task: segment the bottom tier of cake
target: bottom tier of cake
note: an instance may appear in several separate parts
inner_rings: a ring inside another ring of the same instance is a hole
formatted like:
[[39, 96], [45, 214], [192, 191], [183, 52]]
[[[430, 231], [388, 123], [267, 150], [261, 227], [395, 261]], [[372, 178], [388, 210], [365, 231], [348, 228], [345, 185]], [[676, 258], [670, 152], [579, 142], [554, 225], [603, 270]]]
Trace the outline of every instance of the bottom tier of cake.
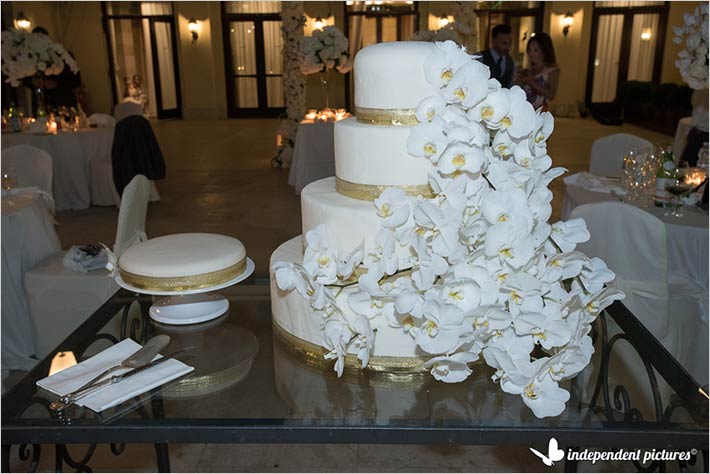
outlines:
[[[312, 358], [321, 359], [327, 351], [323, 346], [323, 317], [311, 308], [308, 302], [295, 290], [289, 292], [278, 289], [272, 269], [270, 275], [272, 315], [275, 332], [298, 352]], [[418, 350], [412, 337], [399, 328], [391, 327], [384, 317], [376, 317], [371, 322], [372, 328], [376, 331], [374, 347], [367, 369], [388, 372], [416, 372], [428, 370], [420, 366], [432, 357]], [[270, 266], [277, 262], [289, 262], [301, 264], [303, 260], [302, 238], [298, 236], [279, 246], [272, 254]], [[336, 301], [341, 311], [351, 312], [346, 299], [352, 292], [357, 291], [357, 286], [346, 288], [337, 296]], [[360, 364], [353, 351], [346, 359], [346, 368], [358, 368]]]

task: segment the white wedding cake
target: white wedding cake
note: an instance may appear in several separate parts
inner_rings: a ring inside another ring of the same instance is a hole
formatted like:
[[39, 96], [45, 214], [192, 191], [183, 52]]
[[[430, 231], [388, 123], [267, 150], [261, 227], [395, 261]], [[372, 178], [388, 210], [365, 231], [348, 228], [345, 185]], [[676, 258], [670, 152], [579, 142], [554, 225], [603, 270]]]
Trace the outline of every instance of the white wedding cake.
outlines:
[[387, 372], [429, 371], [440, 382], [462, 382], [474, 372], [476, 363], [484, 361], [495, 370], [493, 378], [504, 392], [519, 395], [537, 417], [558, 416], [570, 395], [560, 384], [586, 367], [592, 356], [591, 324], [600, 311], [624, 294], [606, 284], [615, 279], [602, 260], [575, 252], [576, 245], [590, 238], [582, 219], [548, 224], [552, 211], [549, 184], [566, 170], [553, 167], [545, 146], [554, 126], [551, 113], [533, 110], [519, 86], [506, 89], [490, 76], [490, 70], [451, 41], [442, 43], [398, 42], [372, 45], [358, 52], [354, 64], [356, 117], [335, 123], [334, 139], [336, 176], [309, 184], [301, 193], [303, 234], [279, 246], [271, 256], [271, 294], [274, 331], [293, 349], [310, 357], [332, 359], [338, 376], [348, 367]]

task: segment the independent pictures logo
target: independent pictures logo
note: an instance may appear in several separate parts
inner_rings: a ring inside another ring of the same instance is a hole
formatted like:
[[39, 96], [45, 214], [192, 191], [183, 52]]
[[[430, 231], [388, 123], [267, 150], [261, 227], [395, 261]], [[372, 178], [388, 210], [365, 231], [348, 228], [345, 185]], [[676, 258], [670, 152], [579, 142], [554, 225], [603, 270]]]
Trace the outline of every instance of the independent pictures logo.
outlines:
[[689, 461], [691, 457], [697, 454], [697, 449], [680, 451], [658, 450], [654, 449], [650, 450], [628, 450], [622, 449], [611, 451], [577, 450], [569, 449], [566, 451], [559, 448], [557, 440], [554, 437], [549, 440], [547, 454], [545, 454], [531, 447], [530, 451], [542, 461], [546, 466], [551, 467], [557, 462], [565, 460], [574, 461], [589, 461], [593, 464], [600, 461], [637, 461], [645, 464], [654, 461]]

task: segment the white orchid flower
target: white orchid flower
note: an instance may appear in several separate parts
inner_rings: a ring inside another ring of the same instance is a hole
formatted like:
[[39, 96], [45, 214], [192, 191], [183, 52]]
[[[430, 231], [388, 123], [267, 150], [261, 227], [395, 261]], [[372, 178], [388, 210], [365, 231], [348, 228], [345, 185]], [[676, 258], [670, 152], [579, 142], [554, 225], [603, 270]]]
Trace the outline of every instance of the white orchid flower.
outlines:
[[483, 121], [490, 130], [498, 130], [501, 126], [501, 120], [508, 115], [510, 108], [510, 103], [506, 89], [500, 89], [494, 92], [489, 93], [487, 97], [480, 103], [469, 110], [468, 117], [471, 121], [478, 122]]
[[432, 242], [432, 248], [433, 252], [443, 257], [453, 255], [460, 245], [458, 241], [458, 225], [455, 217], [456, 211], [443, 209], [440, 208], [428, 201], [420, 201], [414, 208], [414, 219], [420, 232], [430, 232], [433, 237]]
[[514, 219], [525, 224], [525, 232], [528, 233], [532, 230], [533, 225], [533, 221], [531, 217], [532, 212], [528, 204], [527, 198], [524, 192], [520, 189], [515, 188], [507, 191], [492, 191], [488, 193], [481, 209], [483, 215], [489, 223], [493, 224], [504, 223]]
[[552, 211], [551, 201], [553, 200], [553, 193], [545, 187], [536, 187], [530, 194], [528, 198], [528, 203], [534, 218], [540, 223], [547, 223], [551, 215]]
[[448, 383], [456, 383], [461, 382], [474, 372], [468, 365], [478, 360], [478, 355], [468, 352], [460, 352], [449, 356], [440, 356], [431, 359], [424, 364], [424, 367], [431, 367], [431, 373], [436, 380]]
[[507, 131], [510, 136], [517, 139], [530, 135], [535, 127], [535, 120], [536, 116], [535, 111], [531, 104], [526, 99], [525, 92], [518, 86], [514, 86], [510, 89], [506, 90], [510, 104], [508, 115], [500, 120], [500, 128]]
[[407, 152], [414, 156], [422, 156], [427, 158], [436, 163], [441, 155], [445, 151], [447, 144], [447, 139], [444, 133], [444, 121], [438, 118], [434, 118], [431, 122], [420, 123], [414, 126], [411, 131], [407, 140]]
[[327, 359], [336, 359], [336, 363], [334, 369], [339, 377], [342, 376], [347, 345], [354, 336], [354, 334], [347, 325], [342, 322], [335, 319], [330, 319], [325, 323], [324, 332], [324, 347], [330, 351], [324, 357]]
[[361, 367], [365, 368], [369, 361], [369, 357], [374, 346], [374, 335], [369, 320], [365, 317], [359, 316], [351, 317], [348, 318], [348, 323], [352, 331], [354, 331], [355, 335], [351, 340], [349, 348], [355, 349], [357, 357], [361, 362]]
[[440, 172], [446, 175], [450, 175], [454, 173], [467, 172], [473, 174], [479, 173], [486, 164], [486, 156], [481, 148], [459, 143], [450, 146], [446, 149], [438, 163], [438, 168]]
[[527, 221], [511, 218], [509, 221], [498, 223], [488, 228], [486, 235], [485, 250], [486, 257], [498, 257], [501, 261], [506, 263], [513, 268], [519, 268], [525, 265], [533, 257], [534, 253], [533, 239], [527, 230]]
[[363, 260], [363, 267], [368, 269], [368, 272], [376, 281], [386, 274], [391, 275], [398, 271], [399, 263], [398, 257], [395, 251], [395, 234], [391, 231], [385, 228], [381, 228], [376, 237], [375, 245], [368, 250]]
[[435, 43], [437, 49], [427, 57], [424, 62], [424, 74], [426, 81], [438, 88], [446, 86], [453, 79], [454, 75], [463, 65], [471, 62], [471, 56], [465, 53], [465, 50], [452, 41], [446, 41], [442, 43]]
[[481, 289], [474, 280], [466, 278], [446, 279], [441, 285], [439, 296], [442, 302], [458, 307], [462, 312], [466, 313], [476, 308], [480, 304], [481, 298]]
[[451, 103], [457, 103], [466, 109], [470, 108], [476, 105], [484, 99], [488, 92], [488, 87], [487, 83], [490, 73], [487, 67], [478, 61], [470, 61], [459, 68], [456, 72], [454, 76], [444, 89], [443, 94], [445, 99]]
[[452, 271], [454, 279], [459, 279], [463, 278], [473, 280], [480, 289], [480, 305], [483, 306], [491, 305], [497, 302], [498, 298], [498, 292], [499, 286], [495, 278], [489, 273], [485, 267], [471, 265], [467, 263], [461, 262], [452, 266]]
[[525, 386], [521, 394], [524, 403], [532, 410], [536, 417], [541, 418], [558, 416], [564, 411], [566, 402], [569, 400], [570, 396], [569, 392], [561, 388], [555, 381], [548, 377], [539, 380], [535, 377], [531, 379], [529, 384]]
[[584, 267], [581, 271], [580, 279], [586, 290], [590, 293], [597, 293], [601, 291], [606, 283], [609, 283], [615, 279], [615, 274], [609, 269], [604, 261], [596, 256], [590, 259], [586, 259]]
[[585, 242], [589, 240], [590, 234], [587, 229], [585, 221], [581, 218], [575, 218], [567, 221], [560, 221], [552, 225], [551, 239], [559, 247], [562, 252], [570, 252], [574, 250], [577, 244]]
[[516, 145], [509, 134], [506, 130], [498, 130], [494, 137], [492, 145], [492, 150], [493, 154], [502, 158], [505, 158], [513, 154]]
[[436, 118], [442, 116], [446, 110], [447, 102], [441, 95], [435, 95], [426, 98], [419, 104], [416, 110], [416, 117], [419, 122], [431, 122]]
[[547, 375], [553, 380], [557, 382], [569, 379], [577, 375], [589, 362], [594, 349], [590, 338], [586, 336], [584, 346], [569, 346], [555, 355], [548, 358], [542, 365], [540, 379]]
[[444, 197], [444, 202], [451, 208], [462, 211], [466, 207], [467, 201], [465, 191], [468, 182], [465, 176], [458, 176], [448, 177], [436, 172], [432, 172], [429, 176], [429, 184], [433, 191], [440, 199]]
[[509, 310], [513, 316], [527, 312], [539, 312], [543, 310], [542, 286], [537, 278], [531, 276], [525, 273], [517, 273], [509, 276], [501, 285], [501, 303], [507, 303]]
[[582, 268], [588, 259], [585, 255], [580, 252], [574, 251], [567, 253], [553, 255], [548, 259], [545, 272], [541, 279], [546, 282], [551, 283], [576, 277], [582, 272]]
[[[530, 354], [535, 345], [532, 336], [528, 335], [517, 335], [511, 325], [503, 329], [493, 331], [493, 336], [489, 339], [487, 348], [482, 351], [487, 364], [492, 367], [503, 371], [515, 369], [516, 365], [514, 361], [521, 360], [528, 362], [530, 361]], [[496, 381], [502, 374], [502, 373], [497, 376]]]
[[541, 345], [544, 349], [549, 350], [555, 347], [560, 347], [566, 344], [570, 339], [572, 335], [566, 323], [560, 319], [556, 319], [547, 315], [540, 313], [521, 313], [514, 319], [513, 323], [516, 333], [522, 335], [532, 335], [535, 343]]
[[468, 319], [473, 327], [475, 332], [479, 332], [485, 334], [490, 334], [494, 332], [501, 332], [511, 327], [512, 321], [512, 316], [508, 311], [504, 311], [501, 307], [492, 305], [480, 306], [470, 313], [470, 317]]
[[450, 267], [444, 258], [434, 253], [419, 254], [418, 264], [412, 272], [412, 279], [416, 288], [420, 290], [427, 290], [432, 287], [437, 277], [447, 272]]
[[403, 225], [408, 221], [410, 213], [410, 205], [407, 196], [403, 190], [399, 188], [391, 187], [382, 192], [378, 198], [375, 198], [374, 203], [377, 210], [377, 215], [384, 219], [383, 226], [390, 229], [394, 229]]
[[327, 240], [326, 233], [326, 227], [322, 224], [306, 232], [306, 248], [304, 254], [303, 266], [306, 270], [318, 283], [327, 284], [331, 284], [337, 282], [337, 268], [338, 260]]
[[584, 305], [584, 312], [588, 315], [590, 319], [594, 318], [602, 311], [616, 300], [622, 300], [626, 295], [620, 290], [614, 287], [606, 287], [599, 292], [588, 296], [586, 295], [579, 295]]
[[549, 112], [543, 112], [535, 116], [535, 126], [532, 138], [536, 147], [545, 147], [548, 139], [551, 135], [554, 129], [554, 116]]
[[289, 262], [276, 262], [272, 267], [277, 285], [282, 291], [291, 291], [295, 288], [301, 296], [308, 299], [314, 292], [313, 288], [314, 286], [304, 268], [299, 265]]
[[356, 266], [360, 264], [364, 257], [364, 241], [362, 241], [351, 253], [347, 255], [345, 259], [337, 261], [337, 273], [341, 279], [346, 280], [351, 276]]
[[384, 301], [373, 297], [365, 291], [357, 291], [359, 292], [349, 294], [347, 301], [349, 306], [356, 314], [364, 316], [370, 319], [372, 319], [382, 314], [384, 306]]
[[455, 306], [441, 302], [434, 298], [430, 298], [425, 301], [423, 309], [423, 315], [425, 319], [415, 340], [417, 344], [421, 349], [430, 354], [444, 354], [449, 353], [455, 349], [460, 345], [460, 338], [466, 333], [467, 329], [463, 323], [463, 313]]

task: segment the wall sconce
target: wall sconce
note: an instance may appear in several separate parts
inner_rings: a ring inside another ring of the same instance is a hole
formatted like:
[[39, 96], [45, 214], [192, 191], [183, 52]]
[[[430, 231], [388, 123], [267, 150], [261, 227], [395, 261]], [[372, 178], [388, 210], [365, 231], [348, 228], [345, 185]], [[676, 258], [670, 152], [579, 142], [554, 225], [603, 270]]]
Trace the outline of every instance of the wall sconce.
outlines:
[[318, 30], [322, 29], [327, 23], [323, 21], [321, 17], [319, 16], [315, 18], [314, 28]]
[[572, 26], [574, 22], [574, 18], [573, 14], [569, 11], [567, 11], [567, 12], [564, 16], [561, 21], [563, 26], [563, 30], [562, 31], [564, 36], [567, 36], [569, 32], [570, 27]]
[[192, 39], [192, 43], [194, 44], [198, 38], [198, 33], [199, 25], [197, 21], [194, 17], [191, 17], [188, 21], [188, 30], [190, 31]]
[[449, 18], [446, 16], [442, 16], [439, 20], [439, 27], [442, 28], [448, 25], [450, 22]]
[[25, 30], [29, 30], [31, 26], [31, 22], [28, 18], [27, 19], [21, 11], [15, 21], [15, 26], [20, 29]]
[[652, 36], [652, 32], [651, 28], [644, 28], [642, 31], [641, 35], [641, 39], [644, 41], [648, 41], [650, 40]]

